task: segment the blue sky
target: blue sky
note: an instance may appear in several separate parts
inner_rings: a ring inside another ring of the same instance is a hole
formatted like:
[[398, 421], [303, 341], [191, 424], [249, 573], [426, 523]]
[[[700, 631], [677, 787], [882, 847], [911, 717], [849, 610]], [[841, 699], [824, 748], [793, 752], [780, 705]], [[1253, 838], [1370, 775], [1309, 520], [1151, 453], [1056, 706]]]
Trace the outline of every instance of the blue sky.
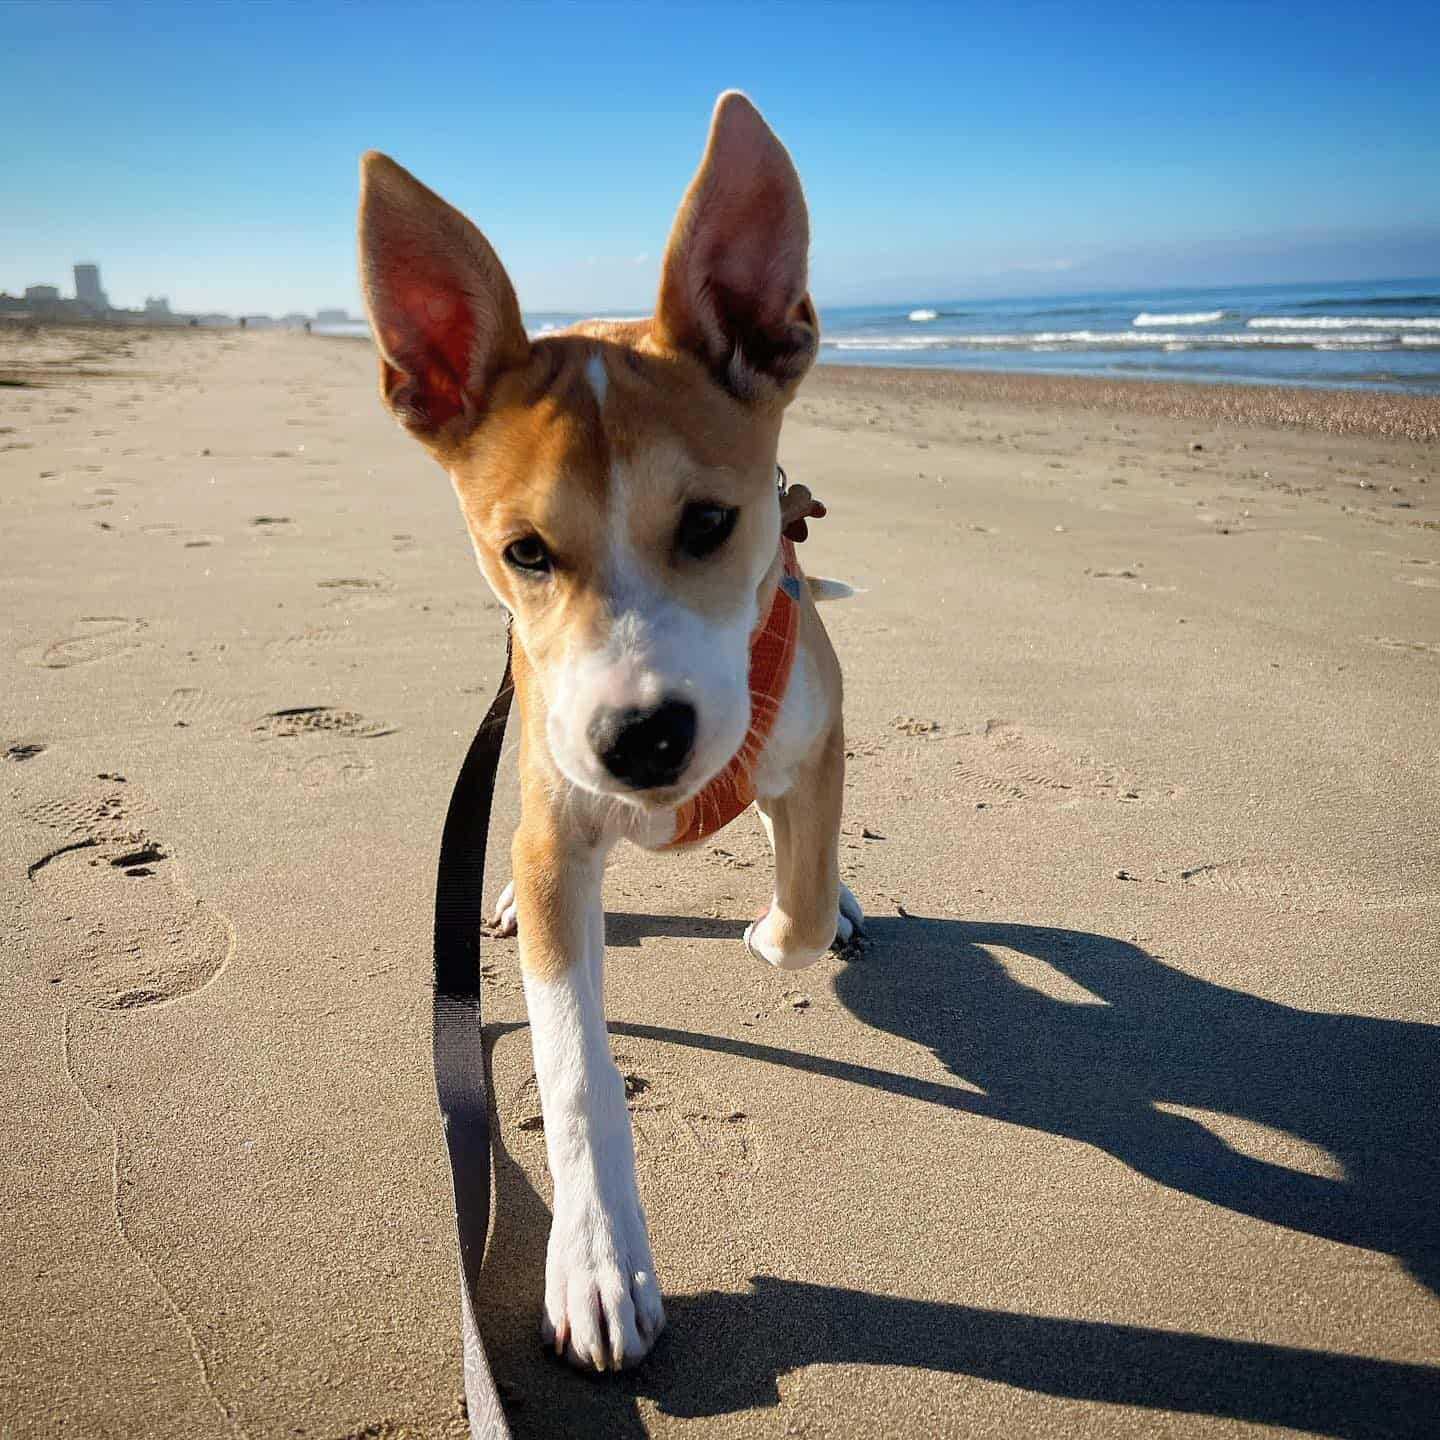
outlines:
[[924, 4], [774, 3], [437, 4], [421, 0], [223, 4], [208, 0], [116, 4], [13, 1], [0, 7], [0, 289], [69, 281], [72, 260], [97, 259], [114, 304], [167, 293], [177, 308], [270, 311], [358, 305], [352, 233], [358, 152], [381, 147], [474, 217], [502, 253], [526, 308], [648, 310], [668, 223], [699, 154], [715, 93], [745, 88], [793, 151], [812, 209], [812, 287], [821, 305], [1152, 286], [1384, 277], [1440, 273], [1440, 5], [1307, 3]]

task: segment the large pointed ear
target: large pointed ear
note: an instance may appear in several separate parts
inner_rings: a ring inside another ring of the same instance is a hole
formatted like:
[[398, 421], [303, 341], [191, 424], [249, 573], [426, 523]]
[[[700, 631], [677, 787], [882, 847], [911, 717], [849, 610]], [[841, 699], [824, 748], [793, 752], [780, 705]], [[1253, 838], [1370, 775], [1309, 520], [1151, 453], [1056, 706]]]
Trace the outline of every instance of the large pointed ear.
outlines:
[[743, 400], [762, 402], [786, 399], [814, 360], [819, 338], [818, 318], [807, 292], [808, 216], [802, 188], [790, 156], [747, 97], [731, 90], [718, 99], [704, 156], [677, 214], [663, 260], [655, 322], [664, 342], [698, 355], [724, 387]]
[[405, 427], [422, 439], [441, 440], [460, 436], [479, 419], [496, 376], [504, 369], [525, 362], [529, 346], [513, 287], [495, 252], [475, 225], [386, 155], [372, 151], [362, 157], [358, 229], [361, 288], [381, 360], [381, 390], [387, 404]]

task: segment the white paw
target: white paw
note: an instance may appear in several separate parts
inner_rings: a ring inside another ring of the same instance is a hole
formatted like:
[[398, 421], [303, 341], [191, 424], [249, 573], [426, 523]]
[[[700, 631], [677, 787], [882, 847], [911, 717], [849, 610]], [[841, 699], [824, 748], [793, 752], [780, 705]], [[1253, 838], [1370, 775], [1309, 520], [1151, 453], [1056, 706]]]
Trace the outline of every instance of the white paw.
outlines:
[[502, 936], [515, 936], [518, 930], [518, 925], [513, 878], [504, 887], [489, 918], [490, 922], [496, 933]]
[[835, 942], [837, 946], [846, 946], [857, 933], [863, 935], [864, 931], [864, 914], [858, 901], [851, 890], [842, 882], [840, 886], [839, 909]]
[[814, 934], [808, 937], [799, 934], [794, 924], [781, 914], [774, 900], [763, 918], [752, 923], [744, 933], [744, 942], [751, 954], [780, 969], [796, 970], [808, 967], [834, 946], [848, 944], [855, 934], [863, 929], [863, 913], [852, 892], [842, 883], [840, 887], [839, 908], [834, 929], [827, 935]]
[[558, 1205], [548, 1244], [545, 1302], [541, 1325], [542, 1340], [578, 1368], [602, 1371], [634, 1367], [648, 1353], [666, 1322], [644, 1222], [637, 1202], [619, 1223], [594, 1201], [571, 1214]]

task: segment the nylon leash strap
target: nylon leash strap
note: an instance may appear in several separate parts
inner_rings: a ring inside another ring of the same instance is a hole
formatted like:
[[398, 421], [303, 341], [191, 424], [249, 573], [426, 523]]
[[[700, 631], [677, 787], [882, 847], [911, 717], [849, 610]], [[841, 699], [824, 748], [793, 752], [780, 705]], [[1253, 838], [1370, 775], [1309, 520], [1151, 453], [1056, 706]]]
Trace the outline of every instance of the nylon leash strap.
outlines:
[[459, 1255], [465, 1396], [471, 1440], [508, 1440], [511, 1435], [477, 1327], [479, 1280], [489, 1225], [491, 1177], [490, 1109], [482, 1024], [480, 950], [483, 921], [483, 879], [493, 793], [513, 691], [511, 634], [507, 628], [505, 666], [499, 688], [470, 745], [453, 790], [443, 831], [435, 894], [432, 1047], [435, 1082], [452, 1177]]

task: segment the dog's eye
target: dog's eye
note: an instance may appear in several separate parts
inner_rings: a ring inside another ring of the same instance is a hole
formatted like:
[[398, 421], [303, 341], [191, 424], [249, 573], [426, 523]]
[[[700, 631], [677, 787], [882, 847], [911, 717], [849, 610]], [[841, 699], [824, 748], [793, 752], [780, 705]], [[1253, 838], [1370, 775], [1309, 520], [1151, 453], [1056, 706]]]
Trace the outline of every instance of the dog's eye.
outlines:
[[504, 549], [503, 557], [513, 568], [534, 573], [542, 573], [551, 569], [551, 557], [543, 542], [536, 536], [529, 536], [513, 542]]
[[684, 554], [696, 559], [705, 558], [720, 548], [733, 531], [738, 517], [738, 509], [714, 504], [698, 503], [687, 506], [682, 515], [677, 534], [677, 545]]

